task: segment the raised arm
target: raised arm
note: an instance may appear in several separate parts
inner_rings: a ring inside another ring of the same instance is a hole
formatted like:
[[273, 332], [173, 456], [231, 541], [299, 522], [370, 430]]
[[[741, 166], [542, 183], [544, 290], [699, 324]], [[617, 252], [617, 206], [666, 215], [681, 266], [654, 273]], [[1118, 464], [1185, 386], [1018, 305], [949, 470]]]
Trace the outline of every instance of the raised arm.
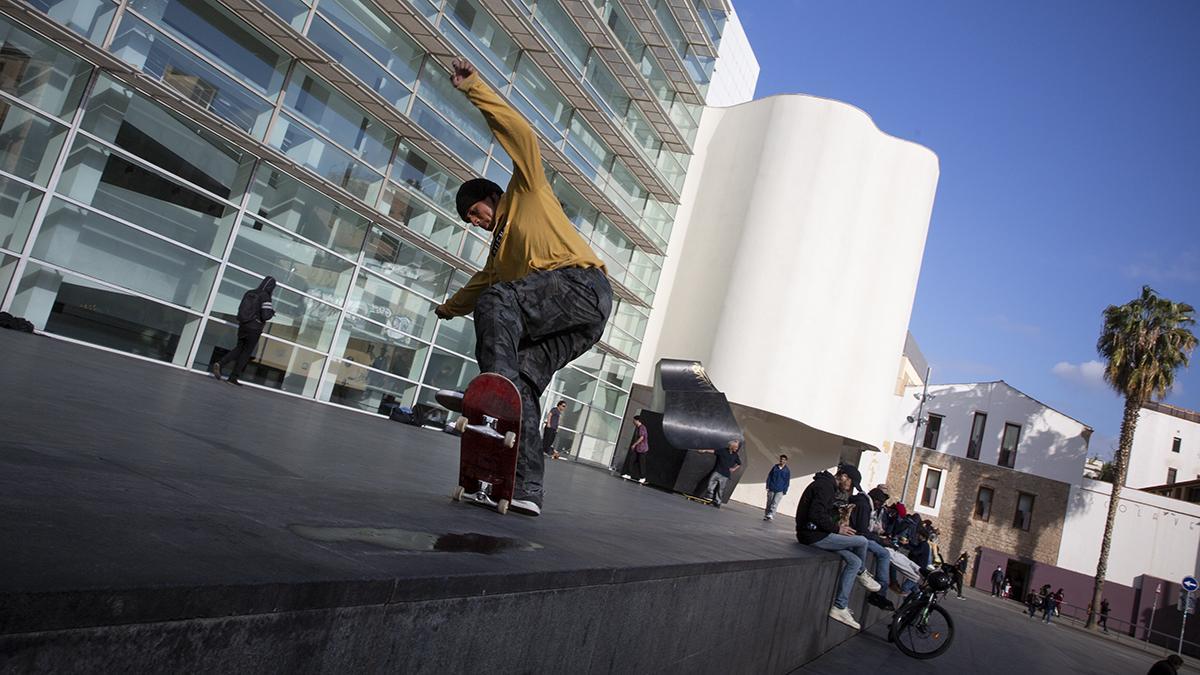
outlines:
[[456, 58], [452, 63], [452, 81], [483, 114], [493, 134], [512, 160], [514, 169], [509, 189], [526, 190], [545, 184], [546, 180], [535, 132], [526, 119], [503, 100], [481, 79], [473, 66], [466, 59]]

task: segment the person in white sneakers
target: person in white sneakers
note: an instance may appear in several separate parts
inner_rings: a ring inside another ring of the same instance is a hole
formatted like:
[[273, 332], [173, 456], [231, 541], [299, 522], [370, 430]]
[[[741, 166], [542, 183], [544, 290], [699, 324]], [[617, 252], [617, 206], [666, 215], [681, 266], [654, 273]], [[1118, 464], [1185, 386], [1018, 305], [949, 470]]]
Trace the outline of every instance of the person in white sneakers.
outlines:
[[852, 585], [856, 580], [870, 593], [880, 592], [881, 586], [864, 568], [869, 544], [866, 538], [856, 534], [851, 526], [839, 523], [839, 512], [834, 503], [838, 492], [849, 492], [853, 486], [861, 481], [857, 468], [844, 464], [838, 467], [836, 477], [824, 471], [817, 474], [801, 496], [796, 513], [797, 538], [800, 543], [839, 554], [845, 561], [829, 616], [854, 629], [861, 628], [848, 607]]
[[646, 479], [646, 455], [649, 449], [647, 430], [640, 416], [635, 415], [633, 419], [634, 427], [634, 433], [627, 453], [623, 472], [621, 477], [627, 480], [631, 480], [635, 465], [639, 474], [638, 482], [645, 485]]

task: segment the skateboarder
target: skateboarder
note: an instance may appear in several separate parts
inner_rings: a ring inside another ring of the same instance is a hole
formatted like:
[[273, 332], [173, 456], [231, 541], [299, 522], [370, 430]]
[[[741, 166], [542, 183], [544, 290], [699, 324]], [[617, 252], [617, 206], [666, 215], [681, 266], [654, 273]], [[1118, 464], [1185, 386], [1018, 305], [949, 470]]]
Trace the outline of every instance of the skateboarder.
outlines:
[[728, 442], [728, 448], [708, 449], [702, 449], [698, 452], [712, 453], [716, 454], [716, 462], [713, 470], [709, 477], [704, 497], [711, 498], [710, 504], [716, 508], [720, 508], [722, 493], [731, 478], [731, 474], [739, 470], [742, 462], [738, 454], [742, 442], [735, 439]]
[[493, 233], [486, 265], [435, 312], [441, 320], [474, 313], [476, 336], [476, 355], [480, 371], [498, 373], [513, 381], [522, 397], [523, 417], [512, 510], [538, 516], [543, 504], [544, 456], [541, 449], [539, 399], [555, 372], [588, 350], [600, 339], [612, 306], [612, 293], [603, 263], [567, 218], [544, 173], [536, 135], [527, 121], [506, 103], [482, 80], [468, 60], [458, 58], [453, 61], [452, 83], [481, 111], [496, 139], [512, 160], [513, 173], [506, 189], [483, 177], [464, 182], [456, 196], [456, 208], [463, 221]]
[[257, 287], [246, 292], [242, 297], [236, 317], [239, 323], [236, 346], [225, 355], [221, 360], [210, 365], [210, 371], [217, 380], [221, 380], [223, 367], [230, 362], [234, 363], [234, 368], [227, 380], [230, 384], [240, 385], [239, 377], [251, 358], [265, 325], [274, 315], [272, 295], [276, 285], [276, 279], [267, 275]]

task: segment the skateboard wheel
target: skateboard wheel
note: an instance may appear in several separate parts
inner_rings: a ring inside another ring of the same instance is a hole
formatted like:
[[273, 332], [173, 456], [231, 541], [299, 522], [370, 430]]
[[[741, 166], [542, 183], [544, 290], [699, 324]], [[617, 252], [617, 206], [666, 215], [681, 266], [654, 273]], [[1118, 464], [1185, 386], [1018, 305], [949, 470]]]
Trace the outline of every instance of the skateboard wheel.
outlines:
[[508, 448], [514, 447], [516, 440], [516, 434], [510, 431], [505, 433], [504, 440], [504, 445]]
[[509, 500], [505, 499], [500, 499], [497, 505], [497, 512], [502, 515], [506, 514], [509, 506]]
[[456, 486], [451, 495], [452, 500], [457, 501], [462, 501], [462, 497], [465, 491], [462, 486]]
[[468, 420], [466, 416], [461, 416], [455, 420], [454, 426], [455, 430], [460, 434], [465, 432], [466, 427], [468, 423]]

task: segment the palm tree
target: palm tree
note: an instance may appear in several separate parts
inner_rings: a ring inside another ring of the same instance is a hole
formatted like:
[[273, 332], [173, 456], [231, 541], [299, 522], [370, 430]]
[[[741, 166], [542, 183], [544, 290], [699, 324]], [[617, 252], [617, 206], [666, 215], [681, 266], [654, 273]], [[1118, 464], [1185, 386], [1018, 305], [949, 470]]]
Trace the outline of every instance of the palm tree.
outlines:
[[1198, 340], [1188, 327], [1195, 324], [1193, 306], [1159, 297], [1150, 286], [1143, 286], [1141, 296], [1121, 306], [1109, 306], [1103, 311], [1104, 325], [1096, 349], [1107, 361], [1103, 379], [1125, 399], [1119, 443], [1114, 459], [1115, 469], [1107, 518], [1095, 579], [1094, 594], [1086, 625], [1091, 628], [1095, 622], [1095, 611], [1100, 605], [1120, 493], [1127, 476], [1128, 460], [1140, 409], [1145, 402], [1165, 396], [1174, 383], [1176, 370], [1187, 366], [1190, 355]]

